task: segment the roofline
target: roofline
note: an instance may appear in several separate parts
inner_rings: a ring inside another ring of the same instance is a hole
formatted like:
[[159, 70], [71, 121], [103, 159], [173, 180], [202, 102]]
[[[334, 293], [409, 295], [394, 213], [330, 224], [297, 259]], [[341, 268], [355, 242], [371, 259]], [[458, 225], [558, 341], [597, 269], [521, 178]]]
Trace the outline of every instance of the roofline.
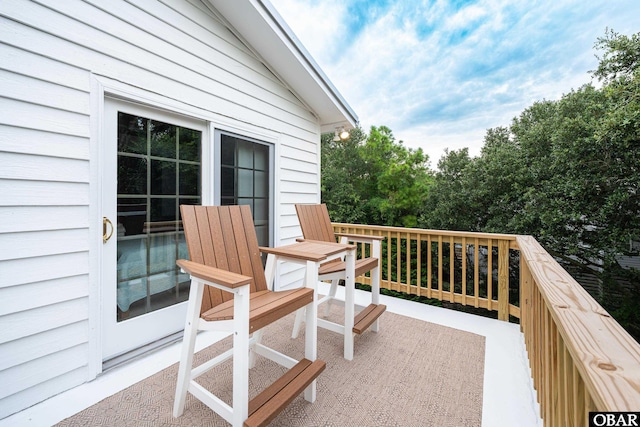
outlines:
[[269, 0], [256, 0], [261, 4], [265, 11], [287, 39], [305, 61], [309, 67], [316, 73], [319, 80], [324, 84], [340, 106], [351, 116], [352, 121], [351, 125], [355, 127], [359, 121], [356, 113], [326, 75], [319, 65], [297, 37], [293, 31]]

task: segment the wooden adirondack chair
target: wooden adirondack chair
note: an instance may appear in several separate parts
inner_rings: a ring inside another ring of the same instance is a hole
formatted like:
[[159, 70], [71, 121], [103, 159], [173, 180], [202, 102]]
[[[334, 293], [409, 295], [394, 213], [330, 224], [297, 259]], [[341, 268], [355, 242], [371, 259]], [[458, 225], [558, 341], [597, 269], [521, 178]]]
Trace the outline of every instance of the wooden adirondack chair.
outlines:
[[[316, 294], [314, 288], [317, 277], [309, 277], [303, 288], [279, 292], [270, 291], [267, 285], [273, 283], [277, 261], [282, 258], [305, 264], [309, 259], [318, 262], [318, 257], [312, 254], [296, 252], [292, 254], [270, 248], [264, 271], [250, 209], [246, 206], [192, 206], [182, 205], [181, 212], [190, 260], [180, 260], [176, 263], [192, 278], [173, 414], [176, 418], [183, 413], [187, 392], [191, 393], [234, 426], [266, 425], [304, 389], [306, 401], [315, 401], [315, 378], [325, 369], [325, 362], [316, 359], [317, 324], [314, 320]], [[298, 361], [261, 344], [261, 328], [304, 306], [308, 309], [304, 358]], [[201, 330], [224, 330], [233, 333], [233, 348], [192, 370], [196, 334]], [[233, 406], [229, 405], [197, 383], [194, 379], [233, 356]], [[255, 354], [262, 355], [290, 369], [284, 375], [249, 402], [249, 369], [254, 363]]]
[[[370, 325], [375, 333], [379, 331], [379, 318], [386, 309], [386, 305], [379, 303], [380, 285], [380, 271], [381, 241], [385, 238], [380, 236], [348, 234], [336, 234], [333, 229], [327, 208], [325, 204], [297, 204], [296, 209], [305, 241], [311, 240], [336, 243], [336, 236], [340, 236], [340, 243], [367, 243], [371, 245], [371, 257], [356, 259], [354, 278], [370, 271], [371, 283], [371, 304], [365, 307], [357, 305], [353, 306], [353, 298], [347, 285], [345, 302], [335, 298], [339, 281], [346, 278], [346, 263], [342, 260], [332, 260], [321, 264], [318, 275], [320, 280], [331, 280], [330, 294], [317, 301], [318, 305], [327, 301], [325, 316], [328, 315], [331, 303], [338, 303], [345, 306], [345, 319], [343, 328], [337, 328], [321, 319], [317, 325], [345, 334], [345, 358], [351, 360], [353, 356], [353, 335], [349, 336], [346, 329], [350, 326], [354, 334], [362, 334]], [[302, 321], [302, 310], [297, 313], [292, 336], [295, 338], [298, 334]], [[355, 313], [356, 308], [361, 311]], [[355, 314], [354, 319], [349, 318]]]

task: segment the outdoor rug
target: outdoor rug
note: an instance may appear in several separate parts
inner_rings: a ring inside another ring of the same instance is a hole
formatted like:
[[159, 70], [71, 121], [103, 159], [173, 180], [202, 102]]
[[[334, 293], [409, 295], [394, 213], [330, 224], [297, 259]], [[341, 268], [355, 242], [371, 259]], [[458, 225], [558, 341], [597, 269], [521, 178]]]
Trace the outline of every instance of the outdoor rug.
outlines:
[[[368, 331], [356, 337], [354, 361], [343, 359], [343, 339], [341, 335], [318, 328], [318, 357], [328, 365], [317, 381], [317, 400], [312, 405], [299, 396], [272, 422], [271, 426], [403, 426], [436, 426], [441, 427], [480, 426], [482, 418], [482, 396], [485, 337], [387, 312], [380, 317], [380, 333]], [[226, 421], [188, 394], [184, 415], [173, 419], [172, 411], [178, 364], [174, 365], [90, 407], [58, 424], [64, 426], [227, 426]], [[266, 327], [262, 342], [296, 358], [302, 358], [304, 346], [304, 328], [296, 340], [290, 338], [294, 315], [290, 315]], [[230, 403], [232, 362], [228, 361], [199, 378], [198, 382]], [[255, 367], [250, 374], [250, 390], [253, 397], [284, 372], [282, 367], [259, 356]], [[196, 365], [230, 347], [230, 337], [196, 354]], [[333, 308], [331, 317], [335, 317], [338, 309]]]

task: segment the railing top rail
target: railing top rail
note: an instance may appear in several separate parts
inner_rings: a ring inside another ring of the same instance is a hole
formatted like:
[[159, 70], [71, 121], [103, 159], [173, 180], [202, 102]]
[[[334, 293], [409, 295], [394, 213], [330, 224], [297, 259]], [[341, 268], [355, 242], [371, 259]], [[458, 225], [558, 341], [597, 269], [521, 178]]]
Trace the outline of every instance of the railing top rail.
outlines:
[[509, 234], [489, 233], [478, 232], [456, 231], [425, 229], [388, 226], [340, 223], [332, 223], [334, 227], [355, 228], [353, 227], [375, 230], [381, 230], [394, 232], [420, 234], [425, 235], [434, 235], [451, 236], [466, 237], [484, 239], [496, 239], [513, 241], [517, 240], [518, 235]]
[[599, 411], [640, 411], [640, 346], [620, 324], [578, 284], [532, 236], [518, 236], [518, 245], [521, 251], [521, 258], [527, 265], [566, 345]]

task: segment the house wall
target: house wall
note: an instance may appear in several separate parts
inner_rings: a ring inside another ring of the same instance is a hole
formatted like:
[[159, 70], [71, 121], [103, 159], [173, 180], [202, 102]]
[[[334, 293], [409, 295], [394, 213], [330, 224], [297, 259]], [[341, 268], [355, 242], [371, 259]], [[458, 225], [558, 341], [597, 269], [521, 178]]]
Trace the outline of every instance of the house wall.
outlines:
[[[315, 117], [222, 22], [215, 12], [199, 1], [141, 0], [64, 0], [2, 0], [0, 8], [0, 232], [0, 419], [95, 377], [99, 371], [100, 356], [96, 342], [99, 331], [99, 261], [101, 214], [96, 204], [99, 182], [98, 151], [101, 96], [96, 90], [98, 80], [150, 95], [150, 99], [167, 99], [166, 105], [177, 106], [215, 124], [254, 134], [276, 135], [276, 244], [290, 243], [300, 233], [293, 203], [319, 201], [319, 123]], [[287, 270], [283, 284], [297, 280], [300, 272]]]

